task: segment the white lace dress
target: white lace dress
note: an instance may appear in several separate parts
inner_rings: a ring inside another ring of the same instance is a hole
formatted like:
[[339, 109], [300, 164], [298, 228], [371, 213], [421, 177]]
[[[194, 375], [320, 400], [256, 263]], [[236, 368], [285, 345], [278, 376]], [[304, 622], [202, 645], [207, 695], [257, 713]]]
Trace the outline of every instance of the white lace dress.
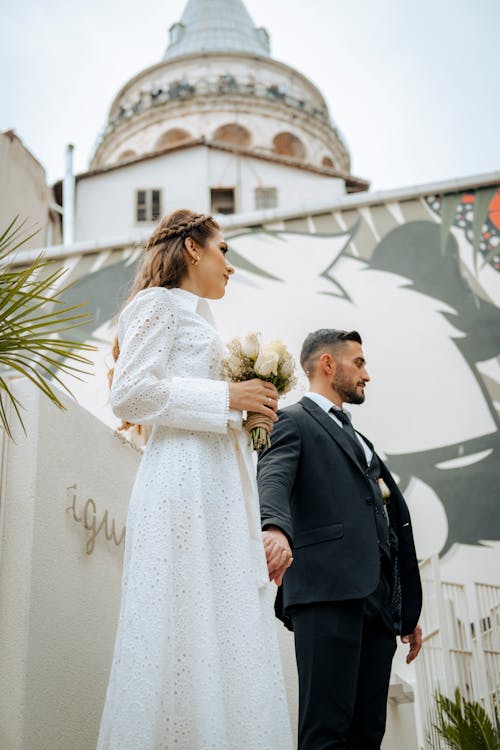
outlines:
[[138, 293], [121, 314], [117, 328], [121, 353], [116, 365], [111, 396], [113, 410], [119, 418], [153, 427], [136, 479], [128, 512], [121, 609], [112, 666], [97, 748], [101, 750], [291, 750], [292, 744], [273, 610], [274, 587], [268, 580], [261, 535], [253, 467], [239, 412], [229, 411], [228, 384], [220, 380], [221, 344], [206, 301], [184, 290], [155, 287]]

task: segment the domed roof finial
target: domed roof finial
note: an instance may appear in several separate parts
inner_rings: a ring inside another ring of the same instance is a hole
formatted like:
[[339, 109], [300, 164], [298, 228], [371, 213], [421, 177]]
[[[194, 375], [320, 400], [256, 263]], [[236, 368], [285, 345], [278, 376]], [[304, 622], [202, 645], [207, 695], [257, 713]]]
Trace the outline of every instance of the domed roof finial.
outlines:
[[180, 22], [175, 23], [169, 28], [170, 35], [169, 44], [164, 56], [165, 61], [186, 55], [209, 52], [240, 52], [266, 56], [270, 55], [269, 35], [264, 28], [256, 28], [242, 0], [188, 0]]

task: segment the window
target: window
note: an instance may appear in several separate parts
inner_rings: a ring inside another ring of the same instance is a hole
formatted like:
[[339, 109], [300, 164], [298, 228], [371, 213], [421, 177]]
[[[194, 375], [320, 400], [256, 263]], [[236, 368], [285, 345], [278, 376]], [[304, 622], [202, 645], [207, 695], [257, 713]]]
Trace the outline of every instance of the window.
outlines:
[[151, 220], [156, 221], [160, 219], [161, 215], [161, 190], [151, 190]]
[[231, 123], [220, 126], [213, 135], [213, 140], [222, 142], [226, 144], [244, 148], [249, 148], [251, 144], [251, 134], [246, 128], [235, 123]]
[[210, 192], [211, 196], [211, 213], [227, 214], [231, 214], [235, 212], [235, 193], [234, 188], [212, 188]]
[[287, 132], [281, 132], [276, 135], [273, 140], [273, 152], [282, 155], [302, 160], [306, 158], [306, 150], [304, 145], [301, 140], [291, 133]]
[[131, 149], [127, 149], [120, 154], [117, 160], [117, 162], [124, 160], [132, 159], [136, 157], [137, 155], [136, 151], [135, 151]]
[[153, 222], [158, 220], [161, 215], [161, 190], [157, 189], [150, 190], [136, 190], [136, 222]]
[[162, 149], [191, 139], [191, 135], [186, 130], [178, 128], [171, 128], [162, 134], [155, 144], [155, 149]]
[[171, 45], [174, 45], [178, 43], [182, 37], [185, 30], [185, 25], [181, 22], [177, 22], [172, 25], [169, 30], [170, 40], [169, 40]]
[[273, 187], [257, 187], [255, 190], [255, 209], [263, 209], [274, 208], [278, 206], [278, 199], [277, 188]]

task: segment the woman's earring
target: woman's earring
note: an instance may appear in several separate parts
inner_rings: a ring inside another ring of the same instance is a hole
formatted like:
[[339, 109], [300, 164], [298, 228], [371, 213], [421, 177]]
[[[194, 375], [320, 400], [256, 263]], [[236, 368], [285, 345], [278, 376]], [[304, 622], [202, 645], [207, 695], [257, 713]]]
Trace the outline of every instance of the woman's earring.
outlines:
[[200, 259], [199, 256], [195, 256], [195, 257], [191, 259], [191, 263], [192, 265], [196, 265], [198, 264]]

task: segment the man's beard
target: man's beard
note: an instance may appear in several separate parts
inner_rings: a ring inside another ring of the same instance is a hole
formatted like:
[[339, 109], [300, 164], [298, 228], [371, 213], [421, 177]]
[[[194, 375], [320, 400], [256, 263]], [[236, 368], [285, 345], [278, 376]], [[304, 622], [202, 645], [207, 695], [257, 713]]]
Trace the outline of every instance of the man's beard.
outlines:
[[355, 384], [354, 387], [351, 383], [347, 382], [342, 368], [338, 368], [336, 377], [332, 384], [332, 386], [341, 397], [343, 402], [354, 404], [362, 404], [365, 399], [364, 388], [360, 393], [357, 389]]

